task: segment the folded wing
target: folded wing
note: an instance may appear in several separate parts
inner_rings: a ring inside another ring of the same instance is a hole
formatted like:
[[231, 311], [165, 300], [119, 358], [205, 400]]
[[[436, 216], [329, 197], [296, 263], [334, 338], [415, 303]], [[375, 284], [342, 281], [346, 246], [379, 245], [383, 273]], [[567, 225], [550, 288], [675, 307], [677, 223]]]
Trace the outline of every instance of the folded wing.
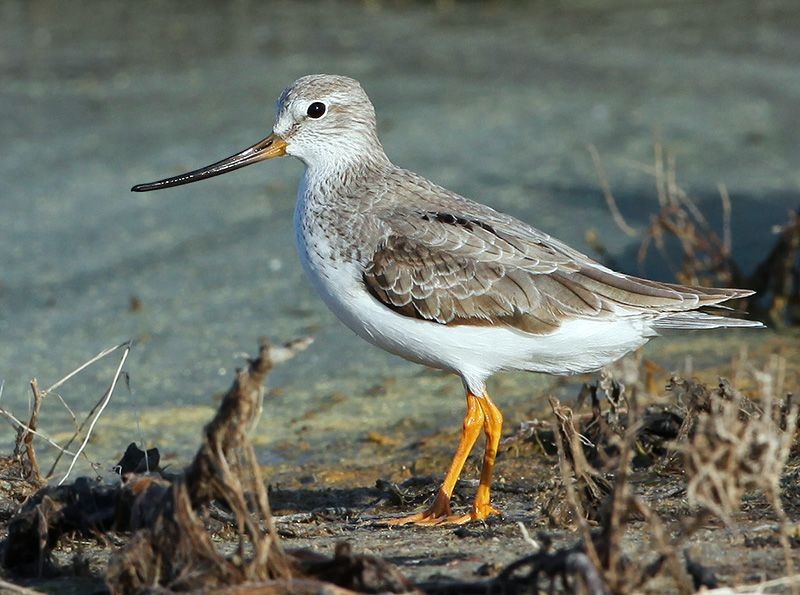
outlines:
[[735, 320], [692, 311], [701, 307], [752, 294], [748, 290], [690, 287], [650, 281], [613, 272], [563, 244], [531, 228], [529, 233], [521, 233], [516, 220], [509, 227], [500, 219], [472, 217], [437, 211], [407, 211], [383, 218], [387, 232], [365, 269], [364, 281], [371, 294], [384, 305], [403, 315], [446, 325], [505, 325], [532, 334], [551, 334], [567, 320], [613, 316], [632, 316], [661, 322], [654, 325], [666, 328], [702, 328], [705, 316], [715, 321], [707, 326], [727, 326], [718, 322]]

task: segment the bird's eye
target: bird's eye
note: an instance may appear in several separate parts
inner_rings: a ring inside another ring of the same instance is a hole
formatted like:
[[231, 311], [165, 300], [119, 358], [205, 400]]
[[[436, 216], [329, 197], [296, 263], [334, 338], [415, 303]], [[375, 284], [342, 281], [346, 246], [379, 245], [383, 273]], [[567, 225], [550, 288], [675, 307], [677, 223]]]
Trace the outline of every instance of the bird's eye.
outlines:
[[307, 111], [307, 115], [312, 118], [316, 119], [321, 117], [325, 114], [326, 108], [325, 104], [321, 102], [314, 102], [309, 105]]

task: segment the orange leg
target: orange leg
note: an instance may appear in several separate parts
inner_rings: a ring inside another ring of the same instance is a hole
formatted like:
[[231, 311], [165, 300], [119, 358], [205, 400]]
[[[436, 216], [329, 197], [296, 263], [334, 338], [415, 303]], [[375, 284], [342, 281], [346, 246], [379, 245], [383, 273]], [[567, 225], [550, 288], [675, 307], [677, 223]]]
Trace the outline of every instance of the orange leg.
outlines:
[[436, 524], [451, 517], [450, 499], [465, 462], [475, 443], [480, 433], [481, 427], [485, 425], [485, 418], [484, 409], [480, 405], [480, 399], [468, 391], [466, 396], [467, 410], [463, 423], [460, 441], [457, 450], [444, 479], [443, 483], [433, 503], [426, 511], [412, 515], [388, 521], [388, 524], [397, 525], [413, 523], [421, 525]]
[[[435, 500], [429, 509], [421, 513], [390, 521], [389, 524], [404, 524], [411, 523], [421, 525], [446, 524], [462, 524], [470, 521], [484, 519], [491, 515], [500, 513], [490, 504], [490, 488], [498, 446], [500, 441], [503, 421], [502, 413], [485, 392], [481, 398], [467, 392], [467, 412], [458, 449]], [[452, 515], [450, 507], [450, 498], [467, 457], [477, 439], [482, 424], [486, 439], [486, 443], [479, 485], [471, 512], [464, 515]]]
[[503, 417], [501, 412], [488, 395], [484, 394], [483, 398], [478, 401], [485, 415], [484, 429], [486, 437], [486, 443], [483, 463], [479, 485], [471, 514], [471, 520], [482, 519], [499, 512], [490, 505], [490, 489], [495, 461], [502, 431]]

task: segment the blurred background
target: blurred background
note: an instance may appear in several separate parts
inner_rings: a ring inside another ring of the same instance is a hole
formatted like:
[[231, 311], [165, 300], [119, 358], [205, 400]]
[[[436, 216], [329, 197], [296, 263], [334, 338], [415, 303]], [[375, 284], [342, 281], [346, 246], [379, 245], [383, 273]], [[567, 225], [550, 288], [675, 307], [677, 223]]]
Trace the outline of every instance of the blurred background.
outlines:
[[[362, 342], [330, 315], [304, 278], [295, 253], [291, 217], [302, 164], [285, 158], [197, 184], [151, 194], [130, 194], [129, 187], [212, 163], [264, 137], [270, 130], [279, 91], [299, 76], [322, 71], [358, 78], [376, 105], [382, 141], [391, 159], [454, 190], [513, 214], [594, 256], [584, 236], [591, 227], [621, 270], [669, 279], [669, 270], [655, 260], [642, 271], [636, 261], [639, 241], [620, 232], [608, 211], [587, 145], [597, 146], [621, 210], [632, 227], [643, 230], [657, 204], [652, 177], [635, 164], [652, 164], [654, 143], [660, 142], [674, 154], [679, 179], [716, 226], [720, 220], [718, 183], [723, 182], [731, 195], [733, 254], [744, 269], [752, 268], [775, 243], [771, 231], [798, 202], [800, 147], [797, 124], [800, 101], [800, 4], [793, 0], [514, 2], [79, 2], [6, 0], [0, 4], [0, 375], [3, 405], [25, 417], [31, 376], [48, 386], [104, 347], [132, 338], [137, 343], [125, 367], [130, 383], [119, 388], [93, 439], [93, 457], [110, 465], [128, 442], [142, 439], [178, 462], [193, 450], [197, 435], [246, 353], [254, 354], [260, 336], [279, 342], [309, 333], [317, 338], [312, 347], [272, 375], [259, 443], [265, 463], [332, 460], [367, 432], [406, 424], [411, 435], [460, 421], [463, 407], [459, 380], [400, 361]], [[80, 418], [109, 384], [116, 362], [111, 357], [62, 387], [61, 394]], [[536, 376], [512, 375], [494, 380], [497, 403], [526, 403], [550, 381]], [[691, 338], [675, 349], [653, 346], [662, 366], [680, 365], [685, 352], [720, 361], [731, 353]], [[70, 415], [52, 398], [45, 405], [42, 428], [60, 440], [72, 433]]]

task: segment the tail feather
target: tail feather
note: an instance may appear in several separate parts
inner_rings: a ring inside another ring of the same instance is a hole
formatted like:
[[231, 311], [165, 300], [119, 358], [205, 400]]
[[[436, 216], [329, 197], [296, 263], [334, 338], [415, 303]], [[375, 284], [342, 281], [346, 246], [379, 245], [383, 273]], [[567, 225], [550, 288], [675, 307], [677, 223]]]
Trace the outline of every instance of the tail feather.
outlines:
[[652, 327], [656, 330], [699, 329], [730, 328], [763, 328], [764, 326], [761, 322], [752, 320], [714, 315], [699, 311], [682, 312], [670, 313], [653, 321]]

